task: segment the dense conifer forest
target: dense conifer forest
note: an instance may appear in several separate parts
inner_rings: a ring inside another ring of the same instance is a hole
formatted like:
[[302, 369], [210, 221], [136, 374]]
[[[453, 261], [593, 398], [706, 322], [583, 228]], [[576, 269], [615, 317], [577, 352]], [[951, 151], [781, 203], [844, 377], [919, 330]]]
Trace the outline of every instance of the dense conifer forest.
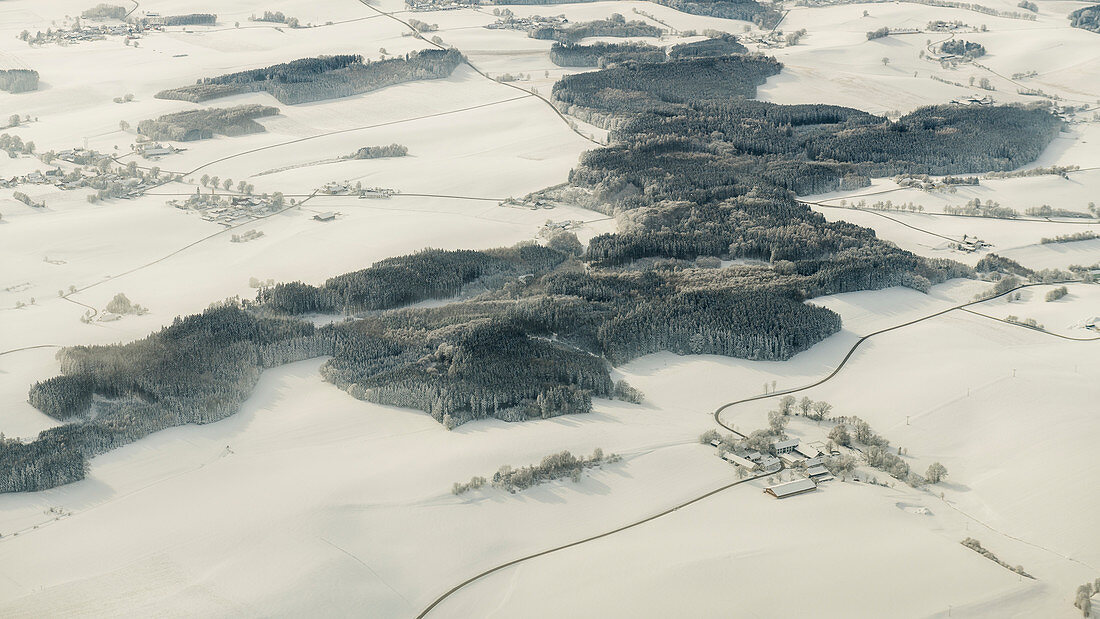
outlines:
[[85, 10], [81, 14], [81, 18], [86, 19], [99, 20], [114, 19], [121, 20], [125, 18], [128, 12], [127, 7], [102, 3]]
[[667, 50], [644, 43], [606, 43], [600, 42], [589, 45], [584, 45], [569, 43], [555, 43], [550, 51], [550, 59], [559, 66], [608, 68], [623, 63], [662, 63], [668, 60], [679, 60], [691, 58], [720, 57], [748, 52], [746, 48], [736, 41], [736, 37], [724, 33], [706, 39], [690, 43], [676, 45]]
[[215, 25], [217, 17], [215, 14], [205, 13], [191, 13], [193, 14], [170, 15], [154, 17], [142, 17], [132, 20], [137, 24], [143, 27], [156, 24], [167, 26], [208, 25]]
[[27, 92], [37, 90], [39, 81], [39, 75], [37, 71], [28, 69], [0, 69], [0, 90], [15, 93]]
[[1069, 17], [1071, 26], [1088, 30], [1094, 32], [1100, 33], [1100, 4], [1089, 7], [1085, 7], [1070, 13]]
[[[667, 6], [688, 14], [709, 16], [750, 21], [764, 28], [771, 28], [778, 24], [782, 14], [772, 6], [766, 6], [753, 0], [649, 0], [657, 4]], [[492, 4], [523, 5], [549, 5], [565, 3], [565, 0], [502, 0]], [[580, 0], [584, 1], [597, 1], [595, 0]]]
[[550, 50], [550, 58], [556, 65], [566, 67], [598, 67], [602, 68], [629, 61], [654, 63], [666, 61], [666, 52], [661, 48], [646, 44], [638, 43], [598, 43], [590, 45], [582, 45], [555, 43]]
[[296, 104], [354, 95], [405, 82], [424, 79], [437, 79], [447, 77], [462, 61], [462, 55], [456, 50], [426, 49], [403, 56], [375, 61], [365, 61], [361, 55], [342, 55], [305, 58], [286, 63], [209, 78], [200, 79], [195, 85], [161, 91], [154, 96], [163, 99], [175, 99], [196, 102], [247, 92], [267, 91], [283, 104]]
[[137, 132], [153, 140], [191, 141], [212, 138], [214, 134], [232, 136], [263, 132], [265, 128], [253, 119], [279, 114], [279, 109], [272, 107], [251, 104], [225, 108], [211, 108], [185, 111], [160, 116], [156, 119], [142, 120], [137, 127]]
[[985, 55], [986, 49], [981, 44], [958, 39], [954, 39], [943, 42], [940, 46], [941, 53], [952, 54], [969, 58], [976, 58]]
[[685, 13], [731, 19], [750, 21], [763, 28], [774, 28], [782, 18], [782, 13], [773, 5], [766, 5], [750, 0], [651, 0], [658, 4], [666, 6]]
[[562, 43], [574, 43], [584, 38], [591, 37], [658, 37], [663, 33], [660, 28], [639, 20], [627, 21], [621, 14], [612, 14], [607, 20], [549, 25], [532, 29], [527, 33], [530, 38], [552, 40]]
[[[479, 251], [426, 251], [387, 260], [315, 285], [295, 281], [261, 289], [255, 300], [225, 302], [130, 344], [67, 348], [58, 353], [62, 375], [33, 385], [28, 399], [36, 408], [66, 423], [27, 443], [6, 440], [0, 447], [0, 491], [40, 490], [83, 478], [90, 457], [173, 425], [210, 422], [232, 414], [249, 394], [264, 367], [325, 355], [321, 376], [361, 400], [424, 410], [446, 427], [489, 416], [511, 421], [588, 412], [595, 397], [639, 398], [612, 384], [610, 367], [656, 351], [786, 360], [841, 329], [840, 316], [806, 301], [822, 294], [904, 285], [921, 290], [952, 277], [972, 275], [975, 271], [952, 261], [924, 259], [877, 238], [873, 231], [842, 222], [829, 222], [795, 199], [795, 194], [866, 183], [869, 176], [908, 173], [952, 174], [1013, 168], [1036, 157], [1059, 129], [1059, 120], [1038, 107], [927, 107], [894, 121], [849, 108], [821, 105], [782, 106], [750, 100], [757, 85], [781, 69], [774, 59], [737, 55], [624, 65], [567, 77], [556, 85], [553, 97], [569, 110], [585, 110], [614, 127], [611, 145], [585, 154], [566, 185], [541, 194], [565, 202], [585, 193], [588, 206], [619, 216], [618, 232], [594, 237], [586, 251], [570, 233], [561, 233], [543, 246], [529, 242], [509, 248]], [[314, 312], [355, 316], [320, 328], [293, 316]], [[979, 266], [986, 269], [1011, 269], [1014, 263], [990, 255]], [[419, 301], [455, 297], [453, 302], [431, 307], [409, 306]], [[750, 264], [722, 264], [738, 257], [756, 259]]]
[[676, 60], [690, 58], [713, 57], [747, 53], [747, 49], [737, 41], [736, 37], [727, 33], [722, 33], [699, 41], [675, 45], [668, 50], [668, 58]]

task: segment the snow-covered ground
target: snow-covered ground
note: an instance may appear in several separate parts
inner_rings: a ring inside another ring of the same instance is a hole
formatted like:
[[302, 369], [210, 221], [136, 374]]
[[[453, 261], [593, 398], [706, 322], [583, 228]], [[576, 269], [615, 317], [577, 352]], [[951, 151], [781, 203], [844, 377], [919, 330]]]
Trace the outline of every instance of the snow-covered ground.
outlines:
[[[0, 616], [331, 615], [414, 616], [449, 588], [484, 569], [646, 518], [736, 480], [733, 470], [697, 441], [721, 403], [814, 382], [832, 371], [859, 337], [969, 301], [989, 284], [955, 279], [924, 294], [902, 288], [813, 299], [843, 315], [844, 330], [786, 363], [654, 354], [615, 370], [648, 396], [641, 406], [599, 400], [592, 414], [515, 424], [480, 420], [448, 432], [423, 413], [356, 401], [318, 377], [318, 359], [269, 370], [240, 413], [219, 423], [171, 429], [94, 459], [87, 480], [51, 491], [0, 497]], [[1089, 458], [1099, 432], [1097, 343], [1067, 340], [957, 310], [865, 341], [835, 379], [802, 394], [834, 404], [834, 414], [860, 416], [898, 447], [916, 472], [939, 460], [951, 472], [946, 483], [923, 490], [835, 481], [810, 494], [778, 501], [762, 495], [763, 480], [739, 485], [645, 525], [496, 572], [444, 601], [431, 616], [718, 615], [1072, 617], [1075, 587], [1100, 575], [1100, 537], [1094, 531], [1100, 506]], [[152, 193], [192, 193], [202, 173], [252, 182], [258, 190], [305, 196], [328, 181], [355, 181], [444, 197], [398, 196], [386, 201], [327, 196], [232, 231], [165, 204], [170, 194], [89, 205], [83, 192], [25, 189], [48, 207], [37, 211], [0, 194], [0, 349], [129, 341], [230, 295], [252, 296], [248, 278], [316, 281], [424, 247], [474, 248], [506, 245], [534, 237], [545, 220], [582, 219], [581, 239], [614, 229], [614, 221], [581, 209], [519, 210], [472, 198], [505, 198], [560, 183], [590, 142], [573, 132], [543, 101], [462, 67], [448, 79], [411, 83], [345, 99], [285, 107], [263, 92], [212, 101], [211, 106], [258, 103], [280, 107], [281, 115], [261, 120], [267, 133], [195, 142], [155, 165], [189, 175]], [[203, 77], [324, 53], [398, 54], [424, 46], [360, 2], [253, 2], [142, 1], [140, 10], [166, 14], [217, 10], [220, 24], [148, 35], [136, 49], [117, 40], [31, 48], [15, 38], [21, 30], [44, 30], [93, 2], [8, 0], [0, 4], [0, 67], [30, 67], [43, 74], [40, 92], [0, 96], [0, 119], [18, 112], [39, 119], [14, 131], [43, 150], [82, 146], [124, 154], [136, 137], [118, 126], [195, 106], [152, 98], [155, 92]], [[1067, 28], [1066, 15], [1080, 3], [1048, 2], [1034, 23], [903, 2], [792, 9], [780, 28], [809, 31], [798, 46], [771, 50], [787, 67], [760, 90], [762, 100], [837, 103], [880, 113], [907, 110], [978, 91], [933, 80], [991, 79], [998, 101], [1029, 101], [1005, 75], [1038, 70], [1020, 83], [1076, 102], [1100, 98], [1097, 34]], [[898, 189], [888, 178], [862, 190], [806, 199], [916, 202], [923, 214], [819, 209], [827, 218], [855, 222], [916, 253], [974, 263], [981, 255], [952, 252], [945, 237], [977, 236], [1035, 270], [1100, 262], [1097, 241], [1041, 245], [1039, 238], [1097, 229], [1095, 225], [936, 216], [975, 197], [1021, 210], [1041, 205], [1085, 211], [1100, 182], [1095, 169], [1069, 175], [995, 179], [950, 195]], [[488, 10], [417, 14], [487, 74], [531, 74], [515, 85], [547, 95], [564, 70], [548, 61], [549, 42], [480, 27], [495, 20]], [[550, 483], [514, 495], [488, 488], [453, 496], [451, 484], [565, 449], [584, 455], [598, 447], [625, 456], [574, 481]], [[28, 385], [58, 373], [52, 347], [0, 354], [0, 432], [28, 439], [55, 422], [25, 403]], [[971, 308], [991, 316], [1033, 318], [1057, 334], [1085, 338], [1084, 321], [1100, 314], [1097, 287], [1071, 284], [1066, 298], [1047, 303], [1045, 286]], [[950, 70], [918, 57], [930, 34], [867, 41], [865, 32], [881, 27], [921, 27], [931, 19], [960, 20], [989, 31], [957, 35], [989, 48], [980, 65]], [[518, 15], [565, 14], [573, 21], [644, 11], [680, 30], [713, 28], [741, 34], [747, 23], [693, 16], [647, 2], [600, 2], [569, 5], [509, 7]], [[1094, 122], [1072, 124], [1034, 165], [1100, 166], [1100, 135]], [[83, 324], [85, 305], [101, 310], [118, 291], [152, 311], [113, 322]], [[410, 157], [305, 165], [392, 141], [408, 145]], [[762, 426], [774, 399], [728, 408], [723, 417], [743, 431]], [[1024, 579], [958, 544], [973, 536], [1008, 563], [1022, 566], [1037, 579]], [[268, 9], [317, 26], [290, 31], [247, 19]], [[26, 158], [0, 161], [0, 177], [33, 170]], [[796, 419], [792, 434], [817, 437], [822, 428]], [[232, 244], [230, 234], [254, 228], [264, 237]], [[333, 223], [312, 221], [314, 212], [339, 211]], [[1009, 0], [982, 3], [1003, 11], [1020, 10]], [[402, 10], [398, 0], [381, 0], [382, 11]], [[82, 290], [65, 301], [57, 294], [71, 285]]]

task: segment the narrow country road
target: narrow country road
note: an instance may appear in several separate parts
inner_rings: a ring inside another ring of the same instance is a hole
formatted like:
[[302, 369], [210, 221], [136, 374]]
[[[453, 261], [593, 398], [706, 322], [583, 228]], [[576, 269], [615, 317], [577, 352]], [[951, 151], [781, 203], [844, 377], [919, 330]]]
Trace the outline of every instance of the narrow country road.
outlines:
[[1064, 339], [1078, 341], [1100, 341], [1100, 337], [1090, 339], [1069, 337], [1028, 326], [999, 319], [966, 309], [971, 306], [977, 305], [1012, 293], [1018, 290], [1035, 286], [1074, 283], [1078, 282], [1071, 280], [1067, 281], [1029, 283], [1018, 286], [997, 295], [964, 303], [903, 323], [882, 329], [860, 337], [853, 345], [834, 370], [826, 376], [808, 385], [755, 396], [731, 402], [720, 406], [713, 414], [715, 422], [722, 427], [743, 437], [721, 419], [721, 414], [724, 410], [739, 404], [801, 392], [823, 384], [838, 375], [860, 346], [866, 341], [878, 335], [923, 322], [957, 310], [967, 311], [973, 314]]

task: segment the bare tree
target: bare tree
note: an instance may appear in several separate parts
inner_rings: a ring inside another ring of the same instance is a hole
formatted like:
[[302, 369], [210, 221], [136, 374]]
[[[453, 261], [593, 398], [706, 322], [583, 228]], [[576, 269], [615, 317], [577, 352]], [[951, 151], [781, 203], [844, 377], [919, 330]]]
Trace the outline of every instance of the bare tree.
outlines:
[[832, 409], [832, 405], [824, 401], [814, 402], [812, 409], [813, 413], [809, 417], [815, 420], [821, 420], [825, 418]]

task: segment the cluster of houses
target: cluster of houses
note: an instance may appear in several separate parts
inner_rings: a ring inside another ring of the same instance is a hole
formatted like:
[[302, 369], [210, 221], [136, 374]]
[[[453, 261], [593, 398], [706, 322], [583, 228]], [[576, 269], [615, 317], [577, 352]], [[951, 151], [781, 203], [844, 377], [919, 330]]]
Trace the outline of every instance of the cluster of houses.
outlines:
[[975, 237], [964, 234], [962, 240], [955, 244], [955, 249], [967, 253], [973, 253], [988, 248], [992, 248], [991, 244]]
[[0, 178], [0, 188], [8, 188], [26, 184], [42, 185], [43, 184], [56, 185], [63, 182], [63, 171], [58, 168], [51, 168], [44, 172], [36, 170], [21, 176], [15, 176], [8, 178]]
[[42, 171], [36, 170], [21, 176], [15, 176], [5, 179], [0, 177], [0, 188], [8, 188], [23, 185], [51, 185], [61, 190], [72, 190], [88, 187], [95, 189], [113, 188], [110, 197], [125, 199], [131, 199], [143, 195], [146, 190], [152, 187], [153, 183], [141, 179], [110, 171], [103, 171], [96, 168], [86, 168], [67, 173], [60, 168], [55, 167]]
[[498, 202], [498, 206], [503, 207], [528, 208], [532, 210], [545, 209], [552, 209], [556, 206], [554, 203], [541, 199], [537, 199], [523, 200], [510, 197]]
[[374, 187], [360, 189], [357, 196], [361, 199], [388, 199], [398, 193], [396, 190], [388, 188]]
[[364, 188], [358, 185], [354, 186], [345, 182], [328, 182], [320, 190], [321, 194], [333, 196], [351, 195], [355, 195], [362, 199], [387, 199], [398, 193], [396, 189], [377, 187], [370, 187]]
[[510, 17], [498, 20], [485, 26], [485, 28], [492, 29], [506, 29], [526, 31], [555, 26], [561, 26], [570, 22], [563, 16], [542, 17], [540, 16], [532, 16], [530, 17]]
[[257, 196], [240, 196], [226, 197], [207, 194], [197, 194], [183, 201], [169, 199], [168, 204], [182, 210], [194, 211], [199, 212], [204, 220], [225, 225], [230, 225], [245, 220], [264, 216], [278, 208], [271, 200]]
[[[988, 95], [981, 95], [973, 94], [968, 96], [956, 98], [951, 101], [951, 104], [973, 106], [990, 106], [994, 104], [994, 100], [992, 96]], [[942, 59], [950, 59], [958, 56], [950, 54], [941, 54]]]
[[925, 176], [913, 177], [915, 176], [903, 176], [895, 179], [895, 183], [901, 187], [907, 187], [929, 191], [944, 188], [946, 184], [933, 178]]
[[120, 23], [113, 24], [80, 25], [69, 30], [51, 30], [34, 39], [36, 43], [55, 42], [61, 44], [72, 44], [91, 41], [105, 40], [109, 36], [123, 37], [129, 40], [141, 39], [141, 34], [145, 29], [134, 24]]
[[[818, 483], [834, 479], [824, 465], [825, 458], [831, 454], [822, 442], [808, 442], [794, 438], [775, 442], [771, 445], [774, 455], [755, 451], [740, 453], [731, 451], [719, 452], [724, 460], [754, 475], [764, 475], [779, 472], [784, 466], [805, 469], [805, 478], [767, 487], [764, 492], [777, 498], [782, 498], [816, 489]], [[718, 438], [710, 442], [714, 447], [721, 447], [721, 442]]]
[[572, 230], [582, 227], [584, 222], [580, 220], [565, 220], [558, 222], [548, 220], [542, 227], [539, 232], [539, 236], [545, 238], [550, 238], [561, 232]]
[[138, 154], [145, 159], [150, 160], [156, 160], [164, 156], [174, 154], [183, 150], [170, 145], [163, 145], [157, 142], [146, 142], [135, 145], [134, 152]]
[[788, 46], [785, 38], [774, 30], [772, 31], [756, 33], [746, 33], [738, 37], [741, 42], [754, 44], [758, 47], [769, 48], [780, 48]]
[[941, 20], [936, 20], [928, 23], [927, 28], [929, 31], [936, 32], [951, 32], [966, 29], [972, 29], [972, 26], [959, 21], [948, 22]]
[[451, 10], [467, 8], [477, 8], [481, 5], [478, 0], [406, 0], [406, 6], [410, 12], [415, 12], [434, 11]]

